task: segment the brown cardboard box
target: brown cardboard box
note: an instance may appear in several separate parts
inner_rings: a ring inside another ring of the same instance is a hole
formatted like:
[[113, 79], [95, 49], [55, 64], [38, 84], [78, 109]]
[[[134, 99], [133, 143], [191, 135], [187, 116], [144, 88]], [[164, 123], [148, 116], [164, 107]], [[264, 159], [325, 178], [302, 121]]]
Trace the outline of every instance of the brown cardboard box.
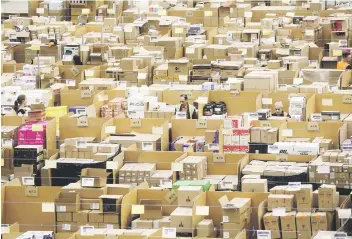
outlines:
[[251, 130], [251, 132], [250, 136], [251, 142], [256, 143], [260, 143], [261, 141], [261, 128], [259, 127], [252, 127]]
[[174, 227], [178, 233], [192, 233], [193, 229], [192, 224], [192, 208], [184, 207], [178, 207], [171, 213], [170, 217], [171, 221], [171, 227]]
[[106, 186], [106, 180], [108, 176], [111, 173], [107, 173], [105, 169], [88, 168], [84, 168], [81, 172], [81, 186], [84, 187], [102, 187]]
[[313, 189], [311, 184], [304, 184], [303, 186], [302, 184], [298, 194], [296, 196], [297, 207], [297, 211], [301, 212], [310, 211], [313, 207], [312, 202], [313, 204]]
[[338, 205], [338, 201], [336, 198], [336, 185], [330, 185], [324, 184], [320, 186], [318, 190], [318, 205], [320, 210], [323, 211], [334, 211], [335, 209]]
[[280, 217], [282, 234], [282, 238], [285, 239], [292, 239], [297, 238], [296, 227], [296, 212], [294, 211], [290, 212], [286, 212], [286, 215]]
[[170, 76], [185, 75], [189, 75], [189, 61], [187, 60], [170, 60], [168, 63], [168, 75]]
[[88, 218], [89, 223], [102, 223], [104, 222], [103, 218], [104, 218], [103, 216], [104, 214], [98, 211], [90, 211], [88, 217]]
[[327, 216], [326, 212], [315, 212], [317, 213], [312, 213], [311, 217], [311, 221], [312, 233], [314, 235], [319, 231], [328, 231], [328, 227]]
[[88, 217], [90, 210], [81, 210], [83, 211], [74, 212], [73, 215], [73, 222], [80, 223], [87, 223], [88, 221]]
[[142, 214], [141, 213], [140, 218], [144, 220], [153, 219], [158, 219], [162, 218], [162, 202], [161, 200], [147, 199], [142, 199], [140, 202], [141, 205], [144, 205], [144, 214]]
[[[98, 228], [111, 229], [120, 229], [120, 225], [119, 224], [105, 223], [98, 223]], [[108, 237], [107, 235], [106, 239]]]
[[266, 213], [263, 217], [264, 224], [265, 230], [271, 230], [271, 237], [272, 239], [281, 238], [281, 231], [279, 217], [277, 216], [273, 216], [272, 213]]
[[246, 226], [247, 222], [247, 219], [245, 219], [238, 223], [221, 223], [222, 229], [222, 237], [225, 238], [236, 238], [237, 234], [241, 232]]
[[198, 223], [196, 228], [197, 232], [196, 233], [197, 237], [206, 237], [215, 238], [216, 236], [216, 231], [214, 227], [213, 221], [210, 219], [204, 219]]
[[294, 195], [290, 195], [274, 194], [270, 194], [268, 197], [268, 211], [272, 211], [273, 208], [277, 208], [282, 207], [286, 208], [286, 212], [288, 212], [292, 211], [294, 198]]
[[298, 212], [296, 215], [297, 236], [298, 239], [310, 239], [311, 237], [312, 230], [311, 225], [311, 212]]
[[139, 59], [133, 58], [124, 58], [120, 60], [120, 66], [122, 69], [123, 70], [127, 70], [131, 71], [138, 70], [138, 67]]
[[80, 208], [80, 198], [78, 193], [68, 193], [60, 192], [55, 198], [56, 213], [57, 212], [77, 212]]
[[242, 182], [242, 192], [268, 192], [268, 186], [267, 179], [244, 179]]
[[164, 227], [170, 227], [171, 223], [170, 217], [168, 216], [164, 216], [163, 218], [154, 220], [153, 223], [153, 227], [154, 229], [158, 229]]
[[119, 215], [120, 214], [112, 213], [104, 213], [103, 215], [103, 219], [104, 223], [111, 224], [120, 224]]
[[80, 200], [81, 208], [79, 209], [84, 210], [101, 210], [99, 209], [103, 206], [101, 206], [101, 200], [99, 199], [83, 199], [81, 198]]
[[138, 218], [132, 221], [132, 229], [153, 229], [153, 220], [145, 220]]
[[74, 213], [68, 212], [57, 212], [56, 215], [56, 220], [59, 222], [72, 222], [73, 220], [72, 214]]
[[70, 222], [59, 222], [58, 224], [57, 222], [56, 228], [56, 232], [61, 232], [65, 233], [74, 232], [78, 231], [79, 229], [77, 225], [77, 224]]
[[193, 203], [197, 196], [199, 196], [202, 192], [203, 191], [201, 186], [181, 186], [177, 189], [178, 197], [178, 206], [193, 206]]
[[230, 201], [228, 201], [228, 199], [226, 195], [219, 199], [219, 201], [222, 207], [223, 222], [238, 223], [247, 218], [249, 213], [250, 215], [251, 199], [249, 198], [235, 198]]

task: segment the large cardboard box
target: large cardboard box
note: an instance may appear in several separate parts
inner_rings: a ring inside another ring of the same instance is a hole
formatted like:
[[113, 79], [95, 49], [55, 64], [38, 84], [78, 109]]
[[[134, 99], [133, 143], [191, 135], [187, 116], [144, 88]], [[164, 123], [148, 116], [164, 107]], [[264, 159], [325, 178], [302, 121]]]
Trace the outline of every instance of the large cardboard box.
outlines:
[[178, 205], [181, 206], [193, 206], [194, 201], [203, 191], [201, 186], [182, 186], [177, 189], [178, 197]]
[[263, 217], [264, 224], [265, 230], [271, 230], [271, 237], [272, 239], [281, 238], [281, 234], [280, 221], [278, 216], [275, 216], [271, 213], [266, 213]]
[[60, 192], [55, 198], [56, 213], [57, 212], [78, 212], [80, 208], [80, 197], [78, 193], [73, 193], [75, 192], [69, 193]]
[[298, 212], [296, 215], [296, 220], [297, 234], [297, 238], [300, 239], [310, 239], [311, 237], [312, 230], [311, 227], [311, 212]]
[[170, 216], [171, 220], [171, 227], [174, 227], [178, 233], [192, 233], [193, 229], [192, 220], [192, 213], [193, 209], [189, 207], [177, 207], [171, 214]]
[[106, 169], [86, 168], [81, 170], [81, 186], [84, 187], [102, 187], [106, 186], [106, 183], [107, 177], [111, 174], [106, 172]]
[[281, 224], [282, 236], [283, 239], [293, 239], [297, 238], [296, 221], [296, 212], [294, 211], [290, 212], [286, 212], [286, 214], [285, 216], [281, 216], [280, 219]]
[[235, 198], [230, 201], [228, 199], [226, 195], [219, 199], [222, 209], [222, 221], [228, 223], [240, 223], [244, 220], [250, 217], [251, 198]]
[[198, 223], [196, 228], [197, 232], [196, 233], [197, 237], [206, 237], [215, 238], [216, 236], [216, 230], [214, 227], [213, 221], [210, 219], [204, 219]]

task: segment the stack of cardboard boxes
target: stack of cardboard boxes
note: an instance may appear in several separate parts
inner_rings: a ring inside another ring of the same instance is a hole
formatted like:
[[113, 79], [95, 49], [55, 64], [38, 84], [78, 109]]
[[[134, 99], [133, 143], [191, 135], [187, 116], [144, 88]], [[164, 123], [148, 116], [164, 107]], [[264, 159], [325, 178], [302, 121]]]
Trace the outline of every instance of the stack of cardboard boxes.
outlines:
[[328, 152], [330, 151], [324, 153], [322, 157], [320, 157], [310, 163], [309, 168], [309, 181], [319, 183], [333, 183], [339, 188], [351, 189], [352, 179], [351, 174], [352, 176], [352, 166], [351, 164], [352, 160], [351, 156], [345, 153], [335, 152]]
[[102, 118], [125, 118], [124, 107], [124, 102], [125, 102], [124, 98], [114, 98], [106, 104], [101, 107], [101, 111], [100, 114]]
[[122, 198], [122, 194], [126, 194], [131, 190], [131, 186], [125, 185], [109, 185], [113, 187], [106, 187], [106, 183], [107, 175], [105, 169], [83, 169], [80, 183], [73, 183], [63, 187], [61, 192], [55, 198], [57, 228], [56, 229], [57, 232], [75, 232], [79, 230], [81, 226], [87, 225], [94, 226], [95, 228], [120, 229], [120, 215]]
[[207, 157], [203, 156], [187, 156], [187, 157], [183, 159], [179, 162], [183, 165], [182, 171], [180, 173], [180, 179], [183, 180], [199, 180], [203, 178], [207, 175]]
[[[313, 186], [309, 184], [307, 185], [301, 185], [293, 184], [286, 186], [277, 186], [271, 189], [268, 199], [268, 210], [272, 211], [265, 214], [263, 218], [264, 224], [266, 230], [271, 230], [272, 238], [289, 238], [308, 239], [319, 231], [326, 231], [332, 229], [334, 211], [338, 203], [338, 193], [336, 193], [336, 185], [322, 185], [314, 194], [312, 191]], [[285, 209], [281, 212], [281, 208]], [[316, 211], [316, 206], [319, 211]]]
[[253, 143], [259, 143], [272, 144], [278, 141], [278, 128], [262, 127], [252, 127], [250, 130], [250, 142]]
[[234, 198], [230, 201], [226, 195], [218, 199], [222, 209], [221, 234], [222, 238], [235, 238], [238, 233], [244, 229], [248, 229], [251, 223], [251, 212], [252, 214], [251, 205], [251, 198]]
[[69, 138], [65, 139], [64, 143], [60, 145], [60, 157], [63, 158], [88, 159], [92, 159], [96, 161], [105, 161], [115, 155], [118, 151], [120, 146], [116, 144], [109, 144], [91, 143], [92, 139], [90, 138]]

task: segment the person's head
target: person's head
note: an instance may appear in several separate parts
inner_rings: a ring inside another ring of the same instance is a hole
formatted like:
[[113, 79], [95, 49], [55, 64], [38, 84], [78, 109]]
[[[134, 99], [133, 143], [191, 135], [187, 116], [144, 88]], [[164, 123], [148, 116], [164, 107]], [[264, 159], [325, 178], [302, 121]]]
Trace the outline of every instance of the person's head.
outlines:
[[73, 61], [74, 65], [82, 65], [82, 63], [79, 56], [78, 55], [74, 55], [73, 57]]
[[50, 46], [48, 47], [55, 46], [57, 45], [57, 40], [56, 39], [52, 39], [50, 40], [48, 45]]
[[188, 97], [187, 95], [183, 94], [181, 95], [180, 96], [180, 102], [182, 106], [186, 106], [187, 105]]
[[350, 63], [351, 61], [351, 53], [349, 52], [343, 52], [342, 55], [343, 60], [346, 62]]
[[280, 100], [279, 102], [276, 102], [275, 105], [275, 109], [276, 113], [282, 113], [283, 111], [283, 104]]
[[19, 109], [19, 107], [23, 107], [25, 106], [27, 102], [25, 101], [27, 100], [25, 95], [19, 95], [17, 98], [16, 102], [15, 100], [14, 110], [17, 112]]

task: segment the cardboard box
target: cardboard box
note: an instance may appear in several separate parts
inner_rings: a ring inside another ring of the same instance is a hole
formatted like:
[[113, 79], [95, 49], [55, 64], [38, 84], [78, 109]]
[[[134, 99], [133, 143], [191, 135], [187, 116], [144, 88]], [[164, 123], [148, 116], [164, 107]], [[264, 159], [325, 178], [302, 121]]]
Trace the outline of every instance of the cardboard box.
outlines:
[[174, 227], [178, 233], [192, 233], [193, 229], [192, 222], [192, 210], [194, 209], [187, 207], [178, 207], [171, 213], [170, 217], [171, 221], [171, 227]]
[[73, 217], [72, 214], [74, 213], [68, 212], [57, 212], [56, 215], [56, 220], [59, 222], [71, 222], [73, 221]]
[[233, 223], [241, 223], [244, 219], [248, 218], [250, 214], [251, 200], [250, 198], [235, 198], [230, 201], [228, 199], [226, 195], [219, 199], [219, 201], [222, 207], [222, 221], [228, 223], [226, 222]]
[[68, 193], [60, 192], [55, 198], [55, 199], [56, 212], [78, 212], [80, 208], [80, 198], [78, 193]]
[[89, 223], [102, 223], [104, 222], [103, 218], [104, 220], [104, 214], [98, 211], [93, 211], [95, 210], [91, 211], [90, 211], [88, 215], [88, 219]]
[[294, 195], [290, 195], [274, 194], [270, 194], [268, 197], [268, 211], [272, 211], [274, 207], [275, 208], [285, 208], [286, 210], [286, 212], [288, 212], [292, 211], [294, 198]]
[[272, 239], [281, 238], [281, 230], [279, 218], [278, 216], [273, 216], [273, 214], [271, 213], [266, 213], [263, 217], [263, 219], [265, 230], [271, 230], [271, 237]]
[[294, 211], [290, 212], [286, 212], [286, 214], [285, 216], [281, 216], [280, 219], [281, 224], [282, 236], [283, 239], [292, 239], [297, 238], [296, 227], [296, 212]]
[[197, 232], [196, 233], [197, 237], [206, 237], [215, 238], [216, 236], [216, 231], [214, 227], [213, 221], [210, 219], [204, 219], [198, 223], [196, 228]]
[[103, 213], [103, 222], [109, 224], [120, 224], [120, 214], [114, 213]]
[[83, 168], [81, 172], [81, 186], [84, 187], [102, 187], [106, 186], [106, 183], [107, 177], [111, 174], [106, 172], [106, 169], [87, 168]]
[[311, 212], [298, 212], [296, 215], [296, 220], [297, 234], [297, 238], [300, 239], [310, 239], [311, 237], [312, 230], [311, 227]]
[[203, 191], [201, 186], [182, 186], [177, 189], [178, 199], [178, 205], [181, 206], [193, 206], [193, 203], [197, 196], [199, 196]]
[[267, 179], [244, 179], [242, 182], [242, 192], [268, 192], [268, 186]]
[[312, 213], [311, 218], [312, 235], [315, 235], [317, 232], [322, 231], [328, 231], [328, 227], [327, 214], [326, 212], [315, 212], [317, 213]]
[[313, 208], [313, 185], [309, 184], [304, 184], [303, 186], [302, 184], [298, 194], [296, 196], [297, 207], [297, 211], [302, 212], [306, 212], [311, 211], [311, 208]]
[[154, 229], [158, 229], [164, 227], [171, 227], [171, 221], [169, 216], [164, 217], [160, 219], [155, 219], [153, 222], [153, 227]]
[[88, 221], [88, 217], [90, 210], [81, 210], [83, 211], [74, 212], [73, 215], [73, 222], [80, 223], [87, 223]]
[[81, 208], [79, 209], [84, 210], [100, 210], [101, 206], [101, 200], [99, 199], [80, 199]]
[[318, 205], [320, 210], [323, 211], [334, 211], [335, 209], [338, 205], [338, 200], [336, 197], [336, 185], [332, 185], [324, 184], [320, 186], [318, 190]]
[[145, 220], [138, 218], [132, 221], [132, 229], [153, 229], [153, 220]]
[[245, 219], [238, 223], [221, 223], [222, 229], [222, 237], [225, 238], [236, 238], [237, 235], [245, 228], [247, 223], [247, 219]]
[[144, 205], [144, 214], [141, 214], [140, 217], [141, 219], [146, 220], [154, 219], [158, 219], [162, 218], [162, 200], [146, 199], [142, 199], [140, 202], [141, 205]]

